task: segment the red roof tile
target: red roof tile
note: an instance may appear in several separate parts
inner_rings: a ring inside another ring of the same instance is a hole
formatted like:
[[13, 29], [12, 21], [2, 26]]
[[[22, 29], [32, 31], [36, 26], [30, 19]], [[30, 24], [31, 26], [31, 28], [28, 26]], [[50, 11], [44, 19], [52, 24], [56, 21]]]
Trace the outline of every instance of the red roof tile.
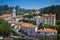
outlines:
[[46, 28], [42, 30], [40, 29], [41, 30], [37, 30], [37, 32], [40, 32], [44, 30], [46, 33], [51, 32], [57, 32], [57, 30], [49, 28]]

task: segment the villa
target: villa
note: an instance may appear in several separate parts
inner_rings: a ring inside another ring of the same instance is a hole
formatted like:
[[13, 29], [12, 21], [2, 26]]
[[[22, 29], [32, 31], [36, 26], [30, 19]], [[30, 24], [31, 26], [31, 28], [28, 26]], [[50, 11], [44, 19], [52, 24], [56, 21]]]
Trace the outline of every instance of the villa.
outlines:
[[57, 31], [58, 30], [49, 28], [45, 28], [43, 29], [37, 30], [37, 31], [39, 34], [39, 36], [43, 36], [41, 35], [46, 36], [52, 36], [57, 35]]
[[42, 14], [42, 18], [43, 16], [42, 20], [42, 24], [45, 23], [47, 23], [53, 26], [57, 25], [56, 24], [56, 14], [51, 14], [53, 13], [49, 14]]

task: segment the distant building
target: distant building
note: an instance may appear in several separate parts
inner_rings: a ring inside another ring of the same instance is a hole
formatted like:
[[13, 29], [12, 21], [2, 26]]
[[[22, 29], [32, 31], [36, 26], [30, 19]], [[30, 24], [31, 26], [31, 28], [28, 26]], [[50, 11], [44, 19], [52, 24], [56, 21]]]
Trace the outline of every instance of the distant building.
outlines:
[[35, 16], [35, 18], [34, 18], [36, 22], [36, 24], [37, 26], [41, 24], [42, 22], [42, 16]]
[[12, 13], [14, 18], [16, 15], [16, 11], [14, 7], [13, 9], [13, 12]]
[[42, 14], [42, 24], [47, 23], [53, 26], [57, 25], [56, 24], [56, 14]]
[[40, 11], [38, 10], [34, 11], [36, 12], [32, 12], [33, 16], [35, 13], [35, 15], [39, 15]]
[[39, 14], [40, 12], [41, 11], [36, 10], [35, 14]]
[[14, 7], [12, 14], [6, 13], [7, 14], [2, 14], [0, 17], [2, 19], [9, 21], [10, 20], [18, 22], [18, 20], [23, 19], [19, 17], [21, 16], [17, 15], [16, 17], [16, 11]]
[[42, 16], [35, 16], [34, 19], [36, 21], [36, 25], [40, 25], [41, 23], [44, 24], [48, 24], [54, 26], [56, 25], [56, 14], [42, 14]]
[[43, 29], [37, 30], [38, 33], [39, 31], [39, 35], [42, 36], [52, 36], [57, 35], [57, 31], [58, 30], [49, 28], [45, 28]]

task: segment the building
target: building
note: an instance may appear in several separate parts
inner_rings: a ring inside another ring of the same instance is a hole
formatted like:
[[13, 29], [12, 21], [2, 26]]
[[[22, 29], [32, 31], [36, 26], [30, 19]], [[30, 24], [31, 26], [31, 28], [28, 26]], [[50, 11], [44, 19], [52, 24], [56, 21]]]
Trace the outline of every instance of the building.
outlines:
[[30, 37], [36, 37], [37, 35], [36, 34], [38, 33], [36, 33], [38, 29], [39, 28], [35, 25], [29, 23], [21, 22], [16, 22], [10, 21], [8, 22], [12, 25], [10, 26], [14, 28], [12, 29], [16, 29], [14, 30], [19, 31], [24, 34]]
[[42, 16], [35, 16], [34, 19], [36, 22], [36, 24], [37, 26], [41, 24], [42, 22]]
[[12, 14], [6, 13], [7, 14], [2, 14], [0, 17], [2, 19], [9, 21], [10, 20], [18, 22], [18, 21], [23, 18], [19, 18], [22, 16], [17, 15], [16, 17], [16, 10], [14, 8]]
[[13, 12], [12, 13], [14, 18], [16, 15], [16, 11], [14, 7], [13, 9]]
[[21, 32], [25, 34], [30, 37], [36, 37], [37, 36], [36, 33], [37, 29], [38, 31], [38, 27], [35, 25], [28, 23], [22, 23], [21, 26]]
[[56, 25], [56, 14], [42, 14], [42, 24], [46, 23], [51, 25], [54, 26]]
[[39, 36], [53, 36], [57, 35], [57, 31], [58, 30], [49, 28], [46, 28], [42, 29], [36, 31], [39, 32]]

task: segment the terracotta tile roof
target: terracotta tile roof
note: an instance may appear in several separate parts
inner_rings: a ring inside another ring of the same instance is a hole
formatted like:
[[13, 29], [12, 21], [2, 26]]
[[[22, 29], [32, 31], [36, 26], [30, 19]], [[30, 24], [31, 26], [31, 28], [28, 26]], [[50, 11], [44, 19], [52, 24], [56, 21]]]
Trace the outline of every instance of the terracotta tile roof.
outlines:
[[43, 16], [50, 16], [47, 14], [43, 14]]
[[21, 26], [25, 28], [33, 27], [33, 28], [37, 26], [29, 23], [22, 23]]
[[12, 14], [4, 14], [0, 16], [0, 18], [4, 18], [8, 17], [19, 18], [21, 16], [18, 15], [14, 17], [13, 16]]
[[0, 18], [3, 18], [12, 16], [12, 14], [4, 14], [0, 16]]
[[37, 30], [37, 32], [41, 32], [43, 30], [41, 29], [39, 30]]
[[3, 14], [2, 16], [6, 17], [11, 16], [13, 15], [11, 14]]
[[57, 30], [49, 28], [47, 28], [43, 30], [47, 33], [48, 32], [56, 32]]
[[8, 21], [8, 23], [13, 24], [15, 24], [22, 25], [20, 26], [26, 28], [33, 27], [33, 28], [37, 26], [29, 23], [19, 22]]
[[[51, 32], [57, 32], [57, 30], [49, 28], [45, 28], [44, 30], [46, 33]], [[39, 32], [44, 31], [41, 29], [39, 30], [36, 31]]]

